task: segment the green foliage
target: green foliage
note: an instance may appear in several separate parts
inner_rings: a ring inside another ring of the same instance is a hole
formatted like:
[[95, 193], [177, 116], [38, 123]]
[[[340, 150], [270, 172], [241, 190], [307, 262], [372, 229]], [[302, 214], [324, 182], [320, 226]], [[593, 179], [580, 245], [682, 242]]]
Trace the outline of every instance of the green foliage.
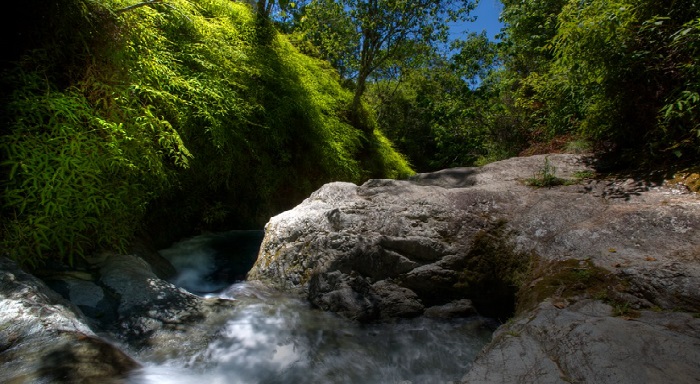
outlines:
[[48, 92], [44, 94], [33, 94], [29, 92], [17, 97], [9, 106], [10, 111], [22, 117], [16, 121], [11, 135], [3, 136], [2, 149], [7, 152], [8, 158], [3, 164], [10, 169], [3, 196], [5, 211], [3, 247], [11, 250], [20, 261], [34, 263], [40, 258], [58, 253], [72, 263], [74, 257], [96, 246], [123, 249], [134, 230], [133, 222], [139, 220], [146, 202], [147, 185], [142, 185], [145, 174], [140, 166], [146, 166], [149, 159], [141, 158], [146, 163], [134, 164], [125, 154], [124, 143], [133, 139], [121, 124], [109, 124], [96, 115], [78, 89], [69, 89], [63, 92]]
[[423, 57], [414, 59], [425, 63], [421, 69], [403, 70], [399, 79], [386, 79], [372, 83], [368, 89], [367, 101], [376, 113], [379, 127], [419, 171], [431, 171], [449, 167], [470, 165], [487, 154], [486, 146], [489, 140], [487, 126], [498, 112], [492, 108], [488, 86], [473, 88], [477, 80], [487, 77], [488, 72], [496, 63], [494, 43], [488, 41], [484, 34], [472, 34], [465, 40], [454, 43], [455, 53], [450, 59], [442, 57], [438, 52], [426, 50]]
[[[562, 85], [559, 79], [549, 76], [549, 70], [554, 56], [552, 40], [557, 30], [557, 18], [567, 0], [527, 0], [523, 1], [505, 0], [502, 18], [506, 25], [501, 37], [503, 41], [500, 45], [500, 58], [503, 62], [503, 69], [498, 75], [496, 87], [500, 97], [494, 101], [502, 105], [506, 119], [501, 119], [498, 125], [492, 128], [497, 138], [494, 142], [497, 147], [495, 152], [510, 152], [511, 156], [519, 152], [532, 142], [546, 141], [555, 135], [568, 132], [575, 121], [575, 112], [559, 99]], [[557, 112], [552, 116], [551, 111]]]
[[545, 157], [543, 166], [533, 177], [525, 181], [527, 185], [535, 187], [549, 187], [561, 185], [565, 184], [565, 180], [562, 179], [556, 176], [556, 167], [552, 165], [548, 158], [549, 157]]
[[365, 177], [377, 178], [384, 177], [399, 179], [403, 179], [407, 178], [415, 173], [404, 156], [393, 148], [393, 143], [377, 130], [374, 130], [374, 136], [371, 140], [371, 145], [373, 149], [371, 158], [367, 162], [367, 170]]
[[633, 57], [629, 55], [627, 47], [634, 34], [634, 26], [639, 22], [634, 7], [634, 2], [623, 0], [621, 1], [590, 1], [584, 7], [572, 2], [566, 5], [560, 14], [558, 32], [555, 39], [557, 59], [552, 69], [553, 76], [564, 77], [564, 85], [578, 93], [577, 97], [583, 100], [580, 104], [580, 112], [582, 116], [581, 131], [588, 136], [598, 139], [610, 139], [612, 133], [624, 133], [620, 130], [626, 123], [623, 119], [629, 116], [624, 116], [625, 100], [613, 93], [622, 91], [616, 88], [623, 86], [633, 86], [626, 80], [631, 76], [636, 76], [629, 71], [637, 69]]
[[604, 0], [576, 1], [551, 0], [547, 1], [504, 1], [503, 18], [507, 24], [503, 54], [506, 70], [502, 87], [505, 104], [511, 103], [516, 111], [524, 116], [525, 127], [515, 126], [515, 130], [522, 130], [530, 141], [547, 140], [556, 135], [573, 133], [603, 144], [628, 161], [672, 160], [681, 156], [689, 160], [699, 156], [697, 104], [700, 100], [698, 89], [698, 21], [700, 8], [694, 0], [668, 2], [619, 0], [612, 1]]
[[574, 179], [577, 180], [591, 179], [596, 177], [596, 173], [595, 172], [586, 170], [587, 171], [578, 171], [573, 174]]
[[[677, 133], [683, 138], [670, 148], [676, 156], [682, 155], [682, 150], [690, 149], [692, 155], [693, 145], [696, 152], [698, 151], [697, 144], [700, 140], [700, 76], [700, 16], [682, 25], [680, 29], [670, 36], [671, 42], [669, 46], [674, 57], [665, 59], [672, 63], [667, 64], [674, 68], [679, 77], [679, 86], [671, 92], [665, 100], [666, 104], [660, 110], [661, 126], [665, 133], [672, 132], [681, 127], [681, 132]], [[657, 20], [655, 24], [665, 20]]]
[[[354, 120], [362, 115], [362, 97], [365, 93], [368, 78], [380, 78], [390, 72], [402, 71], [411, 67], [412, 59], [426, 47], [433, 47], [437, 44], [447, 42], [448, 36], [449, 22], [464, 20], [475, 6], [473, 0], [391, 0], [375, 1], [353, 0], [318, 0], [309, 2], [303, 9], [303, 15], [299, 20], [298, 28], [305, 38], [319, 48], [319, 54], [330, 61], [342, 74], [355, 79], [352, 111]], [[372, 134], [368, 127], [365, 132]]]
[[[166, 242], [193, 229], [241, 224], [260, 225], [272, 214], [295, 203], [322, 183], [332, 180], [360, 181], [370, 173], [374, 176], [405, 176], [412, 171], [384, 137], [376, 136], [372, 152], [359, 154], [364, 136], [347, 121], [353, 94], [340, 86], [338, 74], [322, 61], [303, 55], [244, 4], [220, 0], [176, 0], [134, 8], [125, 0], [101, 2], [74, 0], [63, 10], [66, 18], [58, 30], [75, 25], [80, 31], [55, 37], [47, 28], [4, 78], [7, 129], [0, 138], [3, 176], [2, 247], [24, 264], [37, 264], [47, 259], [69, 261], [100, 248], [124, 249], [133, 235], [144, 227]], [[56, 55], [71, 55], [71, 61], [56, 61]]]

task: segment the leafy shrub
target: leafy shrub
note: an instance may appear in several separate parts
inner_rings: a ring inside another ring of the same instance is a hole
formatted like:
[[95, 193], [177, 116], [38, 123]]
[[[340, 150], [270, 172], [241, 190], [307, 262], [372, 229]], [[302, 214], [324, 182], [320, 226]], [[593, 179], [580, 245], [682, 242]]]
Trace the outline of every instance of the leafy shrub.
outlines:
[[[39, 264], [48, 258], [67, 261], [104, 247], [123, 251], [134, 234], [145, 229], [169, 241], [197, 227], [232, 226], [235, 222], [261, 225], [270, 215], [296, 202], [321, 184], [331, 180], [360, 181], [367, 176], [406, 175], [411, 169], [381, 136], [368, 154], [359, 154], [364, 137], [346, 118], [352, 95], [340, 86], [338, 74], [321, 61], [304, 56], [265, 22], [257, 19], [248, 5], [224, 0], [176, 0], [134, 8], [125, 0], [72, 0], [61, 5], [65, 18], [39, 36], [5, 77], [7, 108], [3, 108], [8, 126], [0, 138], [3, 177], [2, 246], [14, 258], [26, 264]], [[69, 30], [73, 25], [80, 30], [74, 34], [51, 34], [57, 30]], [[69, 60], [57, 60], [57, 55], [73, 57]]]
[[[79, 89], [71, 88], [62, 92], [50, 91], [43, 94], [24, 88], [7, 108], [16, 116], [11, 133], [2, 137], [1, 146], [8, 159], [2, 163], [9, 168], [8, 176], [4, 183], [3, 246], [21, 261], [33, 264], [39, 259], [50, 256], [66, 257], [71, 264], [74, 257], [98, 246], [123, 250], [141, 218], [150, 193], [155, 193], [158, 188], [157, 177], [164, 184], [168, 178], [163, 169], [162, 153], [185, 166], [188, 155], [175, 136], [150, 114], [136, 119], [142, 126], [135, 137], [124, 124], [107, 121], [95, 111]], [[130, 141], [141, 141], [140, 146], [133, 147]], [[151, 129], [142, 129], [144, 125]]]

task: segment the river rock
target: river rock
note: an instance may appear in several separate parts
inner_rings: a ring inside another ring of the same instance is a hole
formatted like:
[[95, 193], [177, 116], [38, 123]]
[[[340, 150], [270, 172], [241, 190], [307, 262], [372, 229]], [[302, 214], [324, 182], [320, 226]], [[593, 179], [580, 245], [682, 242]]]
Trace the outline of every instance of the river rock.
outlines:
[[554, 384], [577, 383], [624, 384], [673, 382], [678, 383], [696, 383], [700, 375], [700, 346], [700, 320], [687, 313], [662, 313], [643, 310], [636, 318], [612, 317], [613, 308], [597, 300], [583, 300], [566, 308], [558, 308], [549, 301], [543, 302], [534, 310], [520, 316], [497, 330], [493, 341], [479, 356], [461, 383], [531, 383]]
[[434, 306], [426, 309], [424, 313], [426, 317], [437, 318], [447, 318], [468, 317], [477, 313], [471, 301], [467, 299], [461, 299], [450, 303], [438, 306]]
[[117, 307], [118, 321], [114, 331], [129, 348], [140, 356], [156, 361], [165, 360], [173, 356], [188, 356], [202, 350], [216, 334], [217, 330], [225, 323], [226, 310], [234, 303], [230, 300], [216, 299], [206, 299], [192, 294], [160, 278], [152, 271], [151, 266], [138, 256], [132, 255], [111, 255], [104, 262], [100, 270], [100, 283], [109, 289], [111, 294], [119, 298]]
[[89, 326], [89, 322], [77, 307], [47, 287], [42, 281], [24, 272], [13, 262], [0, 257], [0, 382], [25, 383], [61, 382], [70, 383], [86, 383], [90, 382], [111, 383], [122, 382], [127, 373], [139, 366], [136, 362], [113, 345], [98, 337]]
[[80, 309], [82, 313], [94, 322], [101, 327], [108, 327], [118, 320], [118, 315], [117, 310], [119, 303], [117, 298], [108, 290], [101, 286], [93, 274], [84, 272], [68, 271], [62, 271], [60, 272], [53, 272], [43, 275], [42, 279], [51, 289], [60, 294]]
[[[504, 326], [464, 380], [471, 383], [512, 382], [628, 382], [674, 380], [689, 382], [698, 377], [700, 346], [697, 319], [691, 314], [700, 312], [700, 196], [685, 189], [641, 178], [576, 178], [593, 172], [586, 156], [564, 154], [510, 159], [478, 168], [458, 168], [418, 175], [408, 180], [370, 180], [361, 186], [339, 182], [324, 185], [296, 208], [275, 216], [268, 223], [258, 259], [248, 277], [307, 297], [314, 305], [360, 321], [449, 313], [450, 303], [472, 303], [477, 312], [505, 320], [514, 314], [518, 298], [538, 297], [534, 307], [518, 304], [520, 312], [514, 323]], [[528, 291], [540, 286], [528, 271], [547, 264], [568, 265], [583, 278], [595, 268], [603, 278], [595, 293], [612, 304], [641, 310], [639, 319], [616, 317], [612, 307], [597, 300], [581, 282], [561, 282], [546, 294]], [[544, 189], [527, 186], [527, 179], [540, 176], [546, 162], [555, 169], [555, 176], [574, 181]], [[575, 297], [558, 296], [569, 289], [574, 284]]]

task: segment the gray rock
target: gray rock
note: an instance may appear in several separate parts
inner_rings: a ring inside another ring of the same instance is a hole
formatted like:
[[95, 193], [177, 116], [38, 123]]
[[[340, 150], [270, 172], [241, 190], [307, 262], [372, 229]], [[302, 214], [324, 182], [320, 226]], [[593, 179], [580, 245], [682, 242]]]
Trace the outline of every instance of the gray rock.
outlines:
[[[369, 289], [362, 287], [358, 300], [376, 301], [375, 283], [389, 279], [417, 295], [416, 300], [424, 306], [442, 305], [460, 299], [471, 299], [481, 312], [492, 312], [485, 303], [513, 301], [512, 281], [499, 281], [498, 276], [510, 276], [533, 255], [543, 260], [579, 259], [588, 260], [629, 280], [631, 293], [641, 300], [666, 309], [692, 309], [698, 307], [700, 295], [700, 199], [697, 195], [637, 180], [590, 180], [574, 185], [537, 189], [526, 186], [524, 180], [538, 174], [546, 158], [556, 169], [557, 177], [568, 178], [578, 172], [591, 170], [582, 155], [551, 155], [509, 159], [479, 168], [458, 168], [416, 176], [410, 180], [371, 180], [361, 186], [345, 183], [331, 183], [324, 186], [295, 208], [269, 220], [258, 260], [248, 276], [309, 296], [311, 301], [327, 292], [317, 289], [309, 292], [309, 281], [329, 273], [354, 274], [366, 279]], [[374, 305], [359, 306], [377, 314]]]
[[109, 330], [123, 343], [127, 351], [143, 360], [158, 362], [165, 362], [173, 359], [186, 360], [205, 350], [211, 341], [215, 339], [218, 331], [225, 325], [230, 308], [236, 304], [230, 300], [212, 298], [208, 299], [191, 294], [187, 291], [157, 277], [148, 264], [140, 258], [132, 255], [113, 255], [105, 260], [100, 271], [100, 283], [109, 289], [109, 293], [119, 298], [117, 324]]
[[111, 255], [104, 262], [100, 270], [100, 282], [113, 291], [120, 299], [118, 310], [120, 317], [126, 317], [135, 311], [139, 311], [146, 307], [158, 306], [164, 304], [175, 303], [182, 308], [196, 307], [198, 301], [197, 297], [157, 277], [153, 272], [149, 264], [139, 257], [132, 255]]
[[377, 307], [371, 286], [365, 278], [356, 275], [352, 276], [335, 271], [330, 273], [315, 275], [310, 284], [310, 292], [315, 293], [310, 296], [311, 302], [320, 308], [324, 310], [336, 312], [348, 318], [361, 321], [368, 321], [377, 318]]
[[19, 269], [15, 263], [4, 258], [0, 258], [0, 382], [26, 383], [63, 382], [77, 383], [88, 382], [117, 382], [124, 379], [126, 374], [139, 366], [135, 361], [111, 344], [96, 336], [88, 324], [88, 320], [75, 306], [47, 287], [43, 282]]
[[379, 313], [381, 319], [408, 318], [421, 315], [424, 311], [424, 307], [416, 293], [407, 288], [398, 285], [388, 280], [381, 280], [371, 285], [377, 297], [377, 304]]
[[118, 334], [128, 345], [143, 356], [149, 355], [151, 360], [164, 360], [170, 355], [187, 356], [203, 349], [214, 335], [213, 331], [219, 328], [225, 321], [224, 313], [234, 302], [221, 299], [203, 299], [156, 277], [148, 263], [133, 255], [112, 255], [105, 260], [100, 271], [100, 283], [109, 288], [111, 293], [119, 298], [118, 313]]
[[75, 305], [89, 318], [98, 324], [103, 327], [107, 327], [115, 322], [118, 318], [117, 310], [118, 304], [118, 300], [101, 286], [97, 282], [92, 275], [85, 273], [64, 273], [54, 273], [43, 276], [43, 279], [51, 289], [58, 293]]
[[[700, 312], [700, 196], [685, 190], [636, 179], [583, 180], [577, 184], [535, 189], [523, 182], [539, 173], [546, 159], [555, 167], [557, 177], [569, 178], [582, 171], [591, 171], [582, 155], [553, 155], [511, 159], [478, 168], [459, 168], [418, 175], [409, 180], [371, 180], [360, 186], [347, 183], [328, 183], [295, 208], [269, 220], [259, 257], [248, 277], [306, 296], [315, 305], [361, 321], [420, 315], [450, 316], [470, 302], [483, 315], [504, 316], [513, 313], [518, 287], [523, 286], [520, 297], [543, 300], [536, 281], [527, 281], [527, 266], [573, 261], [573, 265], [593, 265], [618, 282], [598, 290], [616, 305], [641, 309], [641, 318], [612, 317], [612, 307], [592, 299], [580, 282], [560, 283], [550, 300], [535, 306], [501, 328], [465, 377], [467, 383], [658, 382], [696, 382], [700, 374], [700, 323], [691, 314], [674, 311]], [[558, 297], [571, 283], [580, 294], [573, 297]], [[591, 271], [585, 266], [582, 275]]]
[[493, 342], [482, 352], [463, 379], [462, 383], [617, 383], [657, 383], [661, 382], [696, 383], [700, 375], [700, 347], [698, 343], [700, 335], [700, 319], [684, 313], [659, 313], [643, 310], [639, 318], [632, 319], [612, 316], [613, 311], [610, 306], [594, 300], [585, 300], [565, 308], [559, 309], [547, 301], [542, 303], [534, 310], [519, 317], [501, 328], [495, 333]]
[[476, 311], [471, 301], [467, 299], [462, 299], [443, 305], [430, 307], [425, 310], [425, 316], [435, 318], [448, 318], [467, 317], [476, 314]]

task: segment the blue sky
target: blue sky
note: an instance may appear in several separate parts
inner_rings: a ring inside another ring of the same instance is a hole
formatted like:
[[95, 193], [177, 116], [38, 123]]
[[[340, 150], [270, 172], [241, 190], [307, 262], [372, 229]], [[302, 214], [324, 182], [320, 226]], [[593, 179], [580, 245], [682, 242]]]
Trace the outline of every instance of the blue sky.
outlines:
[[477, 17], [477, 21], [470, 23], [457, 23], [452, 26], [452, 34], [453, 38], [463, 37], [461, 35], [464, 31], [480, 33], [479, 32], [486, 30], [488, 37], [493, 40], [496, 34], [498, 34], [503, 24], [498, 20], [503, 7], [499, 0], [480, 0], [478, 6], [472, 14]]

